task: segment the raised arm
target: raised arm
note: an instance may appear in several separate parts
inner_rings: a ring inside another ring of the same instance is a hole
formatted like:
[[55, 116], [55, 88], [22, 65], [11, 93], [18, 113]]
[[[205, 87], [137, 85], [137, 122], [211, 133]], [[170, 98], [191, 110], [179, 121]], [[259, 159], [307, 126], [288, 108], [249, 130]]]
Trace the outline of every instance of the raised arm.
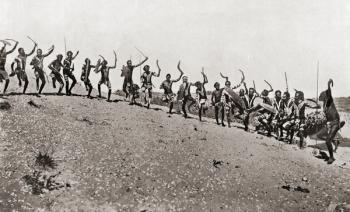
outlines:
[[333, 87], [333, 80], [331, 79], [329, 79], [328, 84], [328, 88], [327, 93], [328, 97], [332, 97], [331, 87]]
[[204, 72], [204, 67], [202, 67], [202, 72], [201, 72], [203, 76], [203, 84], [204, 84], [208, 83], [208, 79]]
[[182, 61], [179, 61], [177, 67], [178, 71], [179, 69], [180, 75], [176, 80], [172, 80], [172, 82], [176, 82], [180, 81], [180, 80], [184, 73], [181, 69], [180, 66], [180, 62]]
[[52, 45], [49, 50], [46, 54], [43, 54], [43, 57], [47, 57], [48, 56], [52, 53], [54, 49], [54, 45]]
[[156, 60], [157, 67], [158, 69], [158, 73], [154, 76], [159, 77], [160, 76], [161, 70], [160, 66], [159, 65], [158, 60]]
[[77, 56], [79, 53], [79, 51], [75, 52], [77, 53], [72, 57], [72, 60], [74, 60]]
[[225, 79], [225, 82], [227, 82], [229, 78], [226, 76], [224, 76], [220, 71], [220, 76]]
[[37, 44], [35, 43], [33, 48], [31, 52], [27, 54], [26, 53], [26, 57], [30, 56], [34, 53], [37, 46]]
[[14, 46], [10, 51], [6, 52], [6, 55], [13, 53], [16, 48], [18, 44], [18, 41], [15, 41], [15, 45]]
[[273, 89], [270, 83], [265, 80], [264, 80], [267, 85], [269, 86], [270, 90], [268, 90], [268, 93], [273, 92]]
[[241, 76], [242, 75], [240, 83], [232, 88], [232, 89], [236, 89], [236, 88], [240, 87], [245, 80], [245, 76], [242, 70], [240, 69], [237, 71], [241, 72]]
[[138, 64], [134, 66], [136, 67], [140, 66], [148, 60], [148, 57], [144, 57], [146, 58]]
[[245, 93], [248, 94], [250, 92], [248, 90], [245, 82], [243, 82], [244, 87], [245, 89]]
[[110, 69], [115, 69], [116, 68], [117, 60], [117, 56], [115, 51], [113, 51], [114, 55], [114, 66], [111, 66]]

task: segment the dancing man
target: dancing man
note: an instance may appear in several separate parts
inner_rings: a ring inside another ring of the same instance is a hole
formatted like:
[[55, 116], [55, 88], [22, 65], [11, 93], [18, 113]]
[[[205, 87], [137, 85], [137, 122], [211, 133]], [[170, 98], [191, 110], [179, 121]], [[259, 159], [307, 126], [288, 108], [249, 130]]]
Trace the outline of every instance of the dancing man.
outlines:
[[11, 54], [16, 48], [18, 44], [18, 41], [15, 41], [15, 45], [14, 46], [11, 50], [6, 52], [6, 45], [11, 45], [10, 43], [5, 40], [4, 41], [0, 41], [5, 45], [0, 49], [0, 81], [5, 80], [5, 84], [3, 92], [3, 94], [5, 94], [9, 84], [9, 77], [7, 72], [6, 71], [5, 67], [6, 63], [7, 55]]
[[[67, 54], [67, 56], [64, 61], [63, 66], [63, 73], [65, 81], [66, 86], [66, 95], [71, 95], [71, 92], [77, 81], [73, 73], [74, 70], [74, 66], [73, 61], [77, 56], [79, 53], [79, 51], [76, 52], [75, 56], [73, 56], [73, 52], [72, 51], [68, 51]], [[72, 83], [70, 87], [69, 86], [69, 77], [72, 81]]]
[[[141, 76], [141, 83], [142, 83], [141, 88], [142, 94], [143, 92], [144, 103], [147, 104], [147, 108], [151, 107], [150, 106], [151, 101], [152, 97], [152, 90], [153, 86], [152, 79], [153, 76], [157, 77], [161, 76], [160, 75], [161, 70], [159, 66], [158, 59], [156, 62], [158, 69], [158, 73], [152, 72], [150, 72], [150, 68], [149, 65], [145, 65], [143, 69], [144, 71], [144, 72]], [[146, 99], [147, 95], [148, 97], [146, 101]], [[146, 93], [147, 91], [148, 95]]]
[[[54, 49], [54, 45], [52, 45], [46, 54], [44, 54], [42, 53], [42, 49], [37, 49], [37, 55], [34, 57], [33, 58], [30, 64], [31, 65], [33, 66], [34, 71], [36, 78], [36, 86], [38, 91], [38, 95], [40, 95], [46, 83], [45, 76], [46, 74], [43, 69], [43, 62], [44, 58], [48, 56], [52, 53]], [[41, 85], [39, 89], [39, 86], [40, 79], [41, 81]]]
[[180, 60], [176, 68], [179, 70], [180, 74], [179, 78], [175, 79], [176, 80], [171, 80], [171, 75], [169, 74], [166, 75], [166, 80], [161, 83], [160, 89], [164, 89], [164, 93], [162, 97], [162, 101], [168, 103], [169, 105], [169, 114], [172, 114], [173, 105], [174, 103], [176, 94], [173, 93], [172, 88], [173, 83], [178, 82], [181, 78], [183, 74], [183, 72], [180, 67]]
[[[34, 46], [31, 52], [27, 54], [25, 52], [23, 48], [21, 46], [18, 50], [19, 55], [15, 58], [13, 63], [11, 65], [12, 73], [9, 75], [12, 76], [17, 75], [17, 76], [19, 83], [19, 87], [23, 86], [22, 85], [22, 79], [24, 82], [23, 94], [25, 94], [29, 81], [25, 70], [26, 66], [26, 61], [28, 56], [30, 56], [34, 53], [37, 46], [37, 44], [34, 40]], [[12, 67], [16, 64], [16, 68]]]
[[108, 87], [108, 96], [107, 101], [110, 102], [111, 90], [111, 84], [109, 78], [109, 73], [110, 69], [115, 69], [116, 67], [117, 60], [117, 56], [115, 51], [113, 51], [114, 55], [114, 65], [112, 66], [107, 66], [108, 62], [103, 57], [103, 60], [99, 68], [96, 69], [96, 73], [101, 72], [101, 78], [98, 84], [99, 99], [100, 97], [101, 99], [101, 85], [104, 84]]
[[62, 62], [63, 56], [62, 54], [58, 54], [56, 57], [56, 59], [49, 64], [48, 68], [53, 72], [50, 73], [51, 79], [52, 77], [53, 88], [56, 88], [56, 80], [60, 85], [57, 95], [60, 95], [63, 88], [64, 87], [63, 78], [60, 72], [61, 68], [63, 67]]

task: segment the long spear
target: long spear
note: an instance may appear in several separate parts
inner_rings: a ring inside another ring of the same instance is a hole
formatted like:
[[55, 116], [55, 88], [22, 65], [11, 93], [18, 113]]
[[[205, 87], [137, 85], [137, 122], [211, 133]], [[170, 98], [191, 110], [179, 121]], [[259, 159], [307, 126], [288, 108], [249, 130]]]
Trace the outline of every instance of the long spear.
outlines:
[[64, 44], [65, 50], [65, 54], [67, 54], [67, 49], [66, 42], [66, 38], [64, 36]]
[[286, 89], [287, 93], [288, 91], [288, 84], [287, 75], [285, 71], [285, 75]]
[[316, 101], [318, 104], [318, 96], [319, 82], [319, 61], [317, 61], [317, 82], [316, 97]]

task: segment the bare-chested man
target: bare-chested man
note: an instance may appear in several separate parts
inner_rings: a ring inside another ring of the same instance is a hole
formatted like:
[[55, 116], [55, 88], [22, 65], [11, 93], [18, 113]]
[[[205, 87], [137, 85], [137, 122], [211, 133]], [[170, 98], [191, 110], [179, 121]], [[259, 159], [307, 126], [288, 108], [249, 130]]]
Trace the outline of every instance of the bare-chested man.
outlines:
[[[22, 83], [22, 79], [24, 82], [23, 94], [25, 94], [29, 81], [25, 70], [26, 66], [26, 61], [28, 56], [30, 56], [34, 53], [37, 46], [37, 43], [34, 43], [34, 46], [31, 52], [27, 54], [25, 52], [23, 48], [22, 47], [18, 49], [18, 51], [19, 55], [15, 58], [13, 63], [11, 64], [12, 74], [11, 72], [10, 76], [18, 75], [17, 76], [19, 83], [19, 87], [21, 87]], [[14, 68], [14, 65], [16, 65], [16, 68]]]
[[333, 80], [329, 78], [328, 85], [328, 89], [322, 92], [321, 93], [318, 100], [323, 101], [323, 110], [326, 116], [328, 129], [328, 133], [326, 141], [326, 143], [329, 153], [329, 157], [328, 164], [329, 164], [333, 163], [335, 159], [333, 155], [333, 151], [332, 142], [340, 128], [346, 123], [344, 122], [340, 122], [340, 117], [338, 112], [335, 106], [334, 101], [332, 95], [331, 86], [333, 86]]
[[85, 62], [82, 68], [81, 79], [84, 83], [88, 92], [87, 98], [91, 98], [91, 94], [93, 87], [91, 83], [89, 78], [90, 74], [92, 68], [98, 69], [99, 65], [100, 67], [100, 60], [98, 60], [96, 65], [92, 65], [90, 59], [86, 57]]
[[145, 58], [143, 61], [136, 65], [132, 65], [132, 61], [130, 60], [127, 61], [127, 66], [123, 66], [121, 76], [124, 77], [123, 87], [123, 91], [126, 95], [126, 99], [130, 98], [131, 96], [130, 103], [131, 104], [133, 104], [134, 99], [133, 98], [132, 92], [133, 84], [133, 78], [132, 80], [133, 72], [134, 68], [135, 68], [142, 65], [142, 64], [148, 60], [148, 57], [145, 57]]
[[18, 43], [16, 40], [14, 46], [11, 50], [6, 52], [6, 45], [10, 44], [6, 41], [3, 41], [4, 46], [0, 49], [0, 80], [5, 80], [5, 84], [3, 92], [3, 94], [5, 94], [9, 84], [9, 77], [7, 72], [6, 71], [5, 67], [6, 63], [7, 55], [11, 54], [16, 48], [18, 44]]
[[50, 75], [52, 79], [53, 87], [56, 88], [55, 84], [56, 80], [60, 85], [59, 89], [57, 94], [60, 95], [62, 90], [64, 86], [63, 79], [61, 74], [60, 71], [63, 66], [62, 62], [63, 56], [62, 54], [58, 54], [56, 57], [56, 59], [49, 64], [48, 68], [52, 71], [50, 74]]
[[109, 77], [109, 73], [110, 69], [115, 69], [116, 67], [117, 60], [117, 56], [115, 51], [113, 51], [115, 60], [114, 61], [114, 65], [112, 66], [107, 66], [108, 62], [105, 60], [102, 61], [101, 65], [96, 71], [96, 73], [101, 72], [101, 78], [98, 84], [99, 99], [100, 97], [101, 99], [101, 85], [104, 84], [108, 87], [108, 96], [107, 100], [108, 102], [110, 101], [111, 91], [111, 85]]
[[224, 126], [225, 126], [224, 121], [224, 116], [225, 112], [223, 107], [222, 105], [221, 98], [223, 89], [220, 88], [220, 83], [216, 82], [214, 85], [215, 90], [212, 93], [211, 98], [211, 102], [214, 107], [216, 123], [219, 125], [220, 125], [219, 120], [219, 111], [221, 111], [221, 125]]
[[[77, 56], [79, 53], [79, 51], [78, 50], [74, 56], [72, 51], [68, 51], [67, 53], [67, 57], [64, 59], [63, 66], [63, 75], [65, 80], [66, 88], [66, 95], [71, 95], [71, 92], [77, 81], [73, 73], [74, 69], [74, 66], [73, 61]], [[72, 83], [70, 87], [69, 86], [69, 79], [73, 80], [72, 81]]]
[[[153, 76], [158, 77], [160, 76], [161, 69], [160, 68], [157, 59], [156, 63], [158, 68], [158, 73], [154, 72], [150, 72], [150, 68], [149, 65], [145, 65], [143, 69], [144, 71], [144, 72], [141, 76], [141, 83], [142, 83], [141, 87], [141, 91], [142, 91], [145, 104], [147, 104], [147, 108], [151, 107], [150, 106], [151, 101], [152, 97], [152, 90], [153, 86], [152, 79]], [[147, 93], [149, 94], [146, 94]]]
[[172, 91], [172, 86], [174, 82], [178, 82], [181, 78], [183, 74], [183, 72], [180, 67], [180, 60], [176, 68], [180, 71], [180, 77], [174, 80], [171, 80], [171, 75], [169, 74], [166, 75], [166, 80], [161, 83], [160, 89], [164, 89], [164, 93], [162, 97], [162, 101], [168, 103], [169, 103], [169, 114], [173, 113], [172, 112], [173, 106], [175, 99], [176, 94]]
[[[45, 77], [45, 73], [43, 69], [43, 62], [44, 58], [48, 56], [52, 53], [54, 49], [54, 45], [52, 45], [46, 54], [42, 54], [42, 49], [37, 49], [37, 55], [34, 57], [33, 58], [30, 64], [31, 65], [33, 66], [34, 71], [36, 78], [36, 84], [38, 92], [40, 95], [46, 83]], [[41, 85], [39, 89], [39, 86], [39, 80], [41, 80]]]
[[194, 84], [196, 88], [196, 90], [197, 98], [196, 96], [199, 112], [198, 110], [199, 120], [202, 121], [202, 112], [204, 115], [207, 109], [208, 109], [207, 100], [207, 96], [205, 86], [208, 82], [208, 79], [204, 72], [204, 68], [203, 67], [201, 73], [203, 77], [203, 82], [198, 81]]

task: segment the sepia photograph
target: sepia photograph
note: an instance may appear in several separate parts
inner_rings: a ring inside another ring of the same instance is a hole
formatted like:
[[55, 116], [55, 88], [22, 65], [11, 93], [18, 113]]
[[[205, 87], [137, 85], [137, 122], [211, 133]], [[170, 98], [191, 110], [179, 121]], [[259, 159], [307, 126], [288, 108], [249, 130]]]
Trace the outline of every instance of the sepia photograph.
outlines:
[[344, 0], [219, 0], [0, 0], [0, 212], [215, 212], [350, 212], [350, 1]]

